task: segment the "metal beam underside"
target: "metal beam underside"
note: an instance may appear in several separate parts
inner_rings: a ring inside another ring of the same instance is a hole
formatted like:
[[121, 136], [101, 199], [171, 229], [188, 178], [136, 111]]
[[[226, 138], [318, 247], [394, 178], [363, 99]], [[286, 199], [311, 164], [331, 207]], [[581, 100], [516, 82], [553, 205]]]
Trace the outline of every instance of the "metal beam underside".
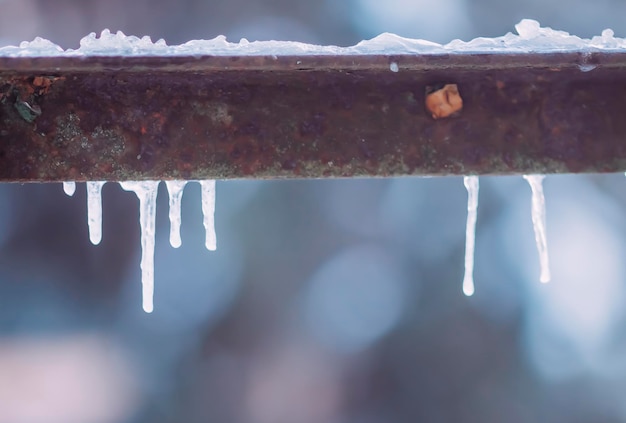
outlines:
[[[84, 57], [0, 58], [0, 182], [37, 182], [101, 180], [272, 178], [381, 177], [405, 175], [440, 175], [614, 172], [626, 170], [626, 52], [569, 52], [532, 54], [489, 54], [320, 56]], [[456, 115], [435, 120], [425, 107], [426, 89], [449, 83], [458, 85], [464, 108]]]

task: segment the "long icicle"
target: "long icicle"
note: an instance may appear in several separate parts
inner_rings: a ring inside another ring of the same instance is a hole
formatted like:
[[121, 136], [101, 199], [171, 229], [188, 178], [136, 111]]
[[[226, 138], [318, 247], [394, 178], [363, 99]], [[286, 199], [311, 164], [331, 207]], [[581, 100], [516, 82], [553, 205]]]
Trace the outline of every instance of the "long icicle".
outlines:
[[165, 181], [169, 196], [169, 209], [170, 231], [170, 243], [172, 247], [179, 248], [182, 244], [180, 232], [181, 222], [181, 207], [183, 191], [187, 181]]
[[478, 176], [464, 176], [464, 184], [468, 193], [468, 197], [466, 231], [465, 262], [465, 272], [463, 282], [463, 291], [466, 296], [470, 296], [474, 294], [474, 281], [473, 277], [475, 242], [475, 230], [477, 218], [478, 199], [479, 189], [479, 180]]
[[547, 246], [546, 225], [546, 214], [545, 201], [542, 183], [545, 175], [524, 175], [524, 179], [529, 183], [532, 193], [532, 219], [536, 242], [539, 255], [541, 271], [540, 280], [543, 284], [549, 282], [551, 278], [549, 266], [549, 262]]
[[130, 181], [128, 182], [120, 182], [121, 187], [127, 191], [134, 191], [139, 199], [139, 218], [141, 230], [141, 240], [142, 254], [141, 259], [143, 308], [145, 312], [149, 313], [153, 312], [154, 279], [154, 262], [155, 240], [156, 210], [156, 201], [159, 181]]
[[215, 180], [204, 180], [198, 181], [201, 186], [201, 190], [203, 221], [206, 233], [206, 239], [205, 244], [207, 249], [212, 251], [216, 250], [216, 237], [214, 221], [215, 205]]
[[95, 246], [100, 243], [102, 238], [102, 203], [101, 194], [102, 188], [106, 181], [92, 181], [86, 183], [87, 191], [87, 204], [88, 224], [90, 240]]

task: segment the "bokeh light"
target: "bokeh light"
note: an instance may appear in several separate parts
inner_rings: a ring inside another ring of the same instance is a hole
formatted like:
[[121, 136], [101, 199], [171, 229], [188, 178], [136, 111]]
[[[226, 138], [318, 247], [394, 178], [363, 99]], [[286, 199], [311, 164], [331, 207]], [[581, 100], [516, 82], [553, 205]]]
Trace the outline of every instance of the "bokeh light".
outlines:
[[320, 339], [332, 347], [347, 351], [357, 351], [370, 345], [391, 330], [399, 321], [404, 305], [406, 282], [398, 262], [382, 249], [372, 245], [363, 245], [350, 248], [333, 256], [329, 261], [322, 265], [310, 280], [306, 300], [305, 310], [311, 328]]

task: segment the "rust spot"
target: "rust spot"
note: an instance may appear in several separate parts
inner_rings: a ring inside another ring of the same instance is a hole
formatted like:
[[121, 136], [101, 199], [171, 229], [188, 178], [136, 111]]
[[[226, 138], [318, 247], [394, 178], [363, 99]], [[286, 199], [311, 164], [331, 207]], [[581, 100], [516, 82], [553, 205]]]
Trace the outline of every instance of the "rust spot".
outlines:
[[19, 76], [9, 80], [0, 86], [0, 102], [5, 102], [9, 97], [13, 100], [13, 105], [21, 118], [30, 123], [31, 123], [41, 115], [42, 111], [39, 102], [42, 96], [48, 93], [51, 87], [56, 80], [65, 79], [64, 77], [48, 76], [33, 76], [29, 77]]
[[0, 181], [110, 180], [303, 177], [477, 174], [548, 173], [571, 171], [601, 172], [625, 170], [626, 54], [598, 52], [598, 70], [580, 73], [581, 53], [454, 55], [444, 56], [408, 55], [402, 58], [404, 73], [389, 73], [389, 57], [382, 55], [309, 57], [306, 70], [293, 68], [298, 57], [275, 59], [260, 57], [92, 57], [0, 58]]
[[450, 116], [460, 111], [463, 106], [463, 102], [456, 84], [446, 84], [439, 88], [427, 87], [426, 94], [426, 107], [434, 119], [445, 118]]
[[300, 136], [320, 136], [325, 133], [326, 128], [325, 122], [326, 118], [323, 113], [316, 113], [310, 118], [304, 121], [300, 125]]
[[56, 81], [65, 79], [64, 77], [50, 76], [34, 76], [30, 84], [27, 88], [27, 92], [30, 94], [43, 95], [47, 94], [52, 86]]

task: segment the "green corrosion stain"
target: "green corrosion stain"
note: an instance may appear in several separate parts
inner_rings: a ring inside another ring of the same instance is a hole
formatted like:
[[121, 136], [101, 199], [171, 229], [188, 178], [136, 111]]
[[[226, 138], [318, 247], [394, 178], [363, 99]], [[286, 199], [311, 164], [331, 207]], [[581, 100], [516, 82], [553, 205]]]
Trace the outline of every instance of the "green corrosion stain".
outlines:
[[31, 105], [25, 101], [17, 100], [14, 104], [15, 109], [16, 109], [21, 117], [26, 121], [32, 123], [37, 117], [41, 115], [41, 108], [36, 105]]

